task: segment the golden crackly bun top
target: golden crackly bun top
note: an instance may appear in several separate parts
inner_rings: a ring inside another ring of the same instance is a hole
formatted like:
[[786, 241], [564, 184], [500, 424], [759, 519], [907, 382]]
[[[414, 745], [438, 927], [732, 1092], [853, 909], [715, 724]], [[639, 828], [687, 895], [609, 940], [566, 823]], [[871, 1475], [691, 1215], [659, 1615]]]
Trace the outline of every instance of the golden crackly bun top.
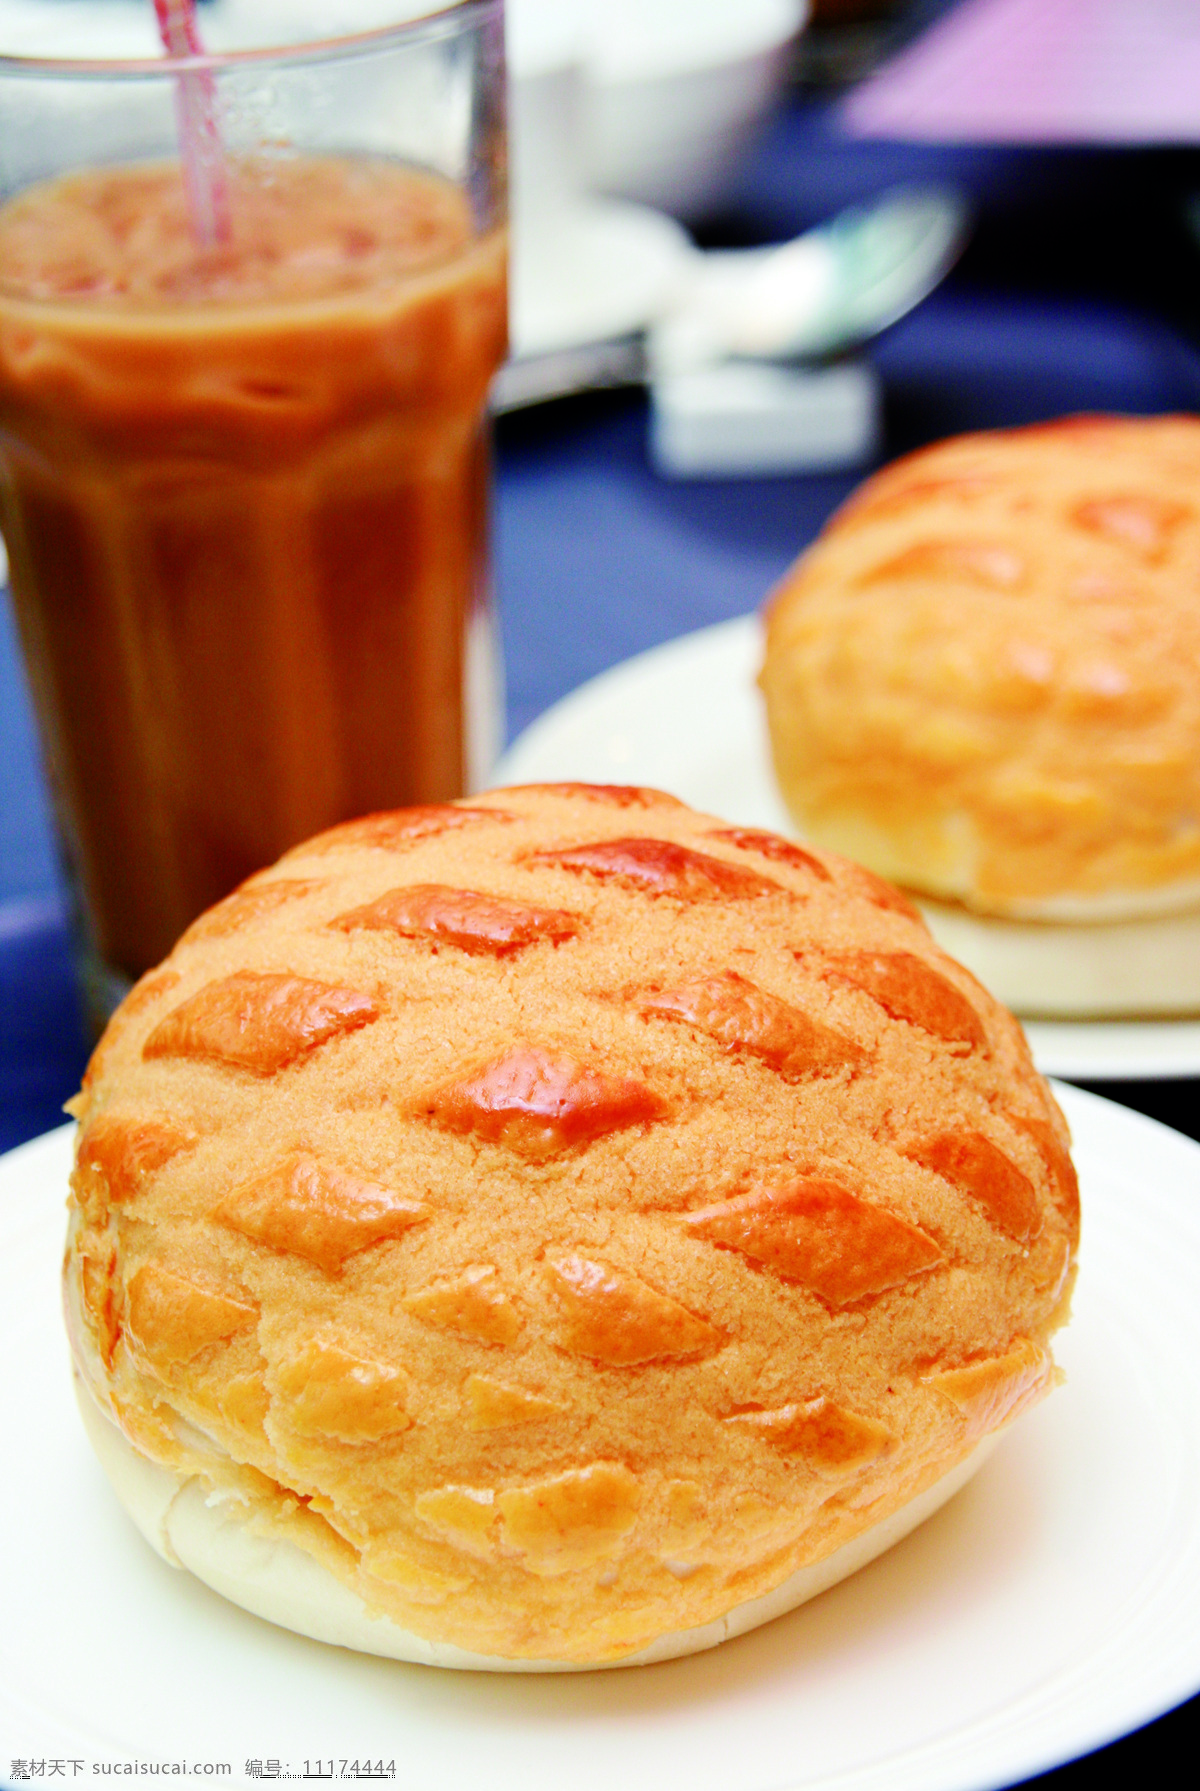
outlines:
[[520, 788], [346, 824], [298, 848], [198, 921], [115, 1015], [84, 1081], [67, 1270], [78, 1357], [90, 1384], [140, 1451], [237, 1491], [262, 1525], [305, 1547], [369, 1602], [418, 1634], [506, 1657], [607, 1661], [764, 1592], [906, 1502], [1052, 1382], [1047, 1337], [1065, 1313], [1079, 1214], [1064, 1122], [1011, 1016], [942, 952], [900, 894], [851, 863], [706, 817], [655, 791], [564, 785]]
[[1079, 417], [1041, 426], [955, 438], [907, 457], [865, 482], [786, 577], [770, 602], [763, 686], [780, 788], [802, 829], [911, 887], [990, 911], [1070, 918], [1200, 902], [1200, 418]]

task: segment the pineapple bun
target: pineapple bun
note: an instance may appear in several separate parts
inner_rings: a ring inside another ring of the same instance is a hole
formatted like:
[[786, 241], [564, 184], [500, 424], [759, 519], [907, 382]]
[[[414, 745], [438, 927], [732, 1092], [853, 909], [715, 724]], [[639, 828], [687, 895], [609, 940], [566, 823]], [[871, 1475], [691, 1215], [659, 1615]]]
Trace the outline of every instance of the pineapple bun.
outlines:
[[79, 1122], [65, 1269], [67, 1311], [83, 1420], [116, 1491], [153, 1547], [247, 1609], [316, 1638], [403, 1659], [457, 1666], [547, 1670], [632, 1664], [706, 1647], [796, 1604], [893, 1543], [965, 1480], [997, 1432], [1055, 1384], [1049, 1339], [1066, 1314], [1079, 1230], [1066, 1125], [1013, 1017], [939, 948], [903, 895], [845, 858], [724, 823], [652, 790], [565, 784], [510, 789], [346, 823], [294, 849], [197, 921], [110, 1021], [73, 1106]]

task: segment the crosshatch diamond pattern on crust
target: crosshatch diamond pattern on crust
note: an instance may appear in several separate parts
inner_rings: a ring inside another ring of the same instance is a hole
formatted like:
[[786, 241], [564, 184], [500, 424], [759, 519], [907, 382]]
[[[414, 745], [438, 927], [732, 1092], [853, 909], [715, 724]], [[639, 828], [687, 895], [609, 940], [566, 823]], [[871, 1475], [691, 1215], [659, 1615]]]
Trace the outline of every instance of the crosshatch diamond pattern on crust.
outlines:
[[700, 815], [656, 791], [531, 786], [349, 824], [295, 849], [194, 927], [115, 1016], [76, 1104], [81, 1121], [66, 1275], [76, 1358], [87, 1386], [129, 1446], [183, 1479], [198, 1475], [261, 1536], [296, 1548], [419, 1649], [450, 1644], [487, 1663], [613, 1664], [739, 1608], [906, 1509], [1054, 1382], [1049, 1339], [1066, 1314], [1079, 1224], [1065, 1125], [1013, 1019], [940, 950], [904, 900], [842, 858]]

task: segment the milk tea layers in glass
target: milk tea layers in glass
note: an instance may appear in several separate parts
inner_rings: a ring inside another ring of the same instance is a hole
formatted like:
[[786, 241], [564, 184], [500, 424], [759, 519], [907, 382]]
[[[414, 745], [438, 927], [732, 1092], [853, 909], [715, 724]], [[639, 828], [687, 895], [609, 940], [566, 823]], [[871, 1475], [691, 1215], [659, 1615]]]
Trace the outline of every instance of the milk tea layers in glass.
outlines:
[[[499, 0], [479, 0], [397, 26], [275, 52], [237, 51], [195, 63], [62, 64], [0, 61], [0, 504], [16, 609], [69, 862], [80, 898], [90, 995], [99, 1010], [165, 952], [194, 916], [293, 842], [352, 814], [458, 796], [486, 775], [496, 726], [487, 569], [486, 393], [506, 339], [502, 24]], [[225, 240], [201, 245], [190, 218], [175, 133], [178, 97], [186, 80], [209, 82], [224, 140]]]

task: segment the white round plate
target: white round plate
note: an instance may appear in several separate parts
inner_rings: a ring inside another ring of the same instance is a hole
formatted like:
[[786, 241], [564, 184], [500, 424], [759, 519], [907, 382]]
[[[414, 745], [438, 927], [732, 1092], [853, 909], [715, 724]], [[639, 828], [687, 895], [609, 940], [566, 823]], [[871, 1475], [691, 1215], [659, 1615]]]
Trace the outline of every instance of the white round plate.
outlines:
[[673, 219], [651, 208], [619, 200], [591, 198], [580, 201], [572, 215], [555, 229], [551, 253], [515, 257], [510, 318], [513, 357], [524, 359], [639, 332], [660, 314], [694, 252], [686, 231]]
[[1200, 1147], [1141, 1116], [1073, 1088], [1061, 1088], [1083, 1184], [1084, 1251], [1074, 1319], [1055, 1346], [1067, 1383], [1019, 1423], [968, 1487], [895, 1549], [811, 1604], [715, 1651], [643, 1669], [547, 1678], [461, 1673], [383, 1661], [316, 1644], [255, 1619], [156, 1558], [131, 1525], [93, 1459], [74, 1406], [58, 1293], [70, 1127], [0, 1158], [0, 1418], [8, 1465], [0, 1480], [0, 1528], [6, 1539], [5, 1618], [0, 1634], [0, 1771], [14, 1759], [108, 1761], [227, 1762], [226, 1787], [257, 1784], [248, 1763], [273, 1761], [296, 1777], [323, 1761], [395, 1761], [397, 1784], [449, 1791], [658, 1791], [667, 1783], [708, 1791], [969, 1791], [1010, 1784], [1097, 1747], [1182, 1701], [1200, 1687], [1200, 1411], [1194, 1391], [1200, 1332], [1193, 1268], [1200, 1256]]
[[[756, 678], [761, 659], [761, 632], [757, 617], [748, 616], [696, 631], [636, 656], [584, 684], [535, 720], [502, 756], [492, 779], [498, 785], [566, 779], [637, 783], [665, 789], [694, 806], [740, 824], [791, 833], [795, 830], [774, 784]], [[1044, 1074], [1080, 1080], [1158, 1079], [1200, 1075], [1200, 1020], [1025, 1021], [1025, 1028], [1036, 1063]]]

